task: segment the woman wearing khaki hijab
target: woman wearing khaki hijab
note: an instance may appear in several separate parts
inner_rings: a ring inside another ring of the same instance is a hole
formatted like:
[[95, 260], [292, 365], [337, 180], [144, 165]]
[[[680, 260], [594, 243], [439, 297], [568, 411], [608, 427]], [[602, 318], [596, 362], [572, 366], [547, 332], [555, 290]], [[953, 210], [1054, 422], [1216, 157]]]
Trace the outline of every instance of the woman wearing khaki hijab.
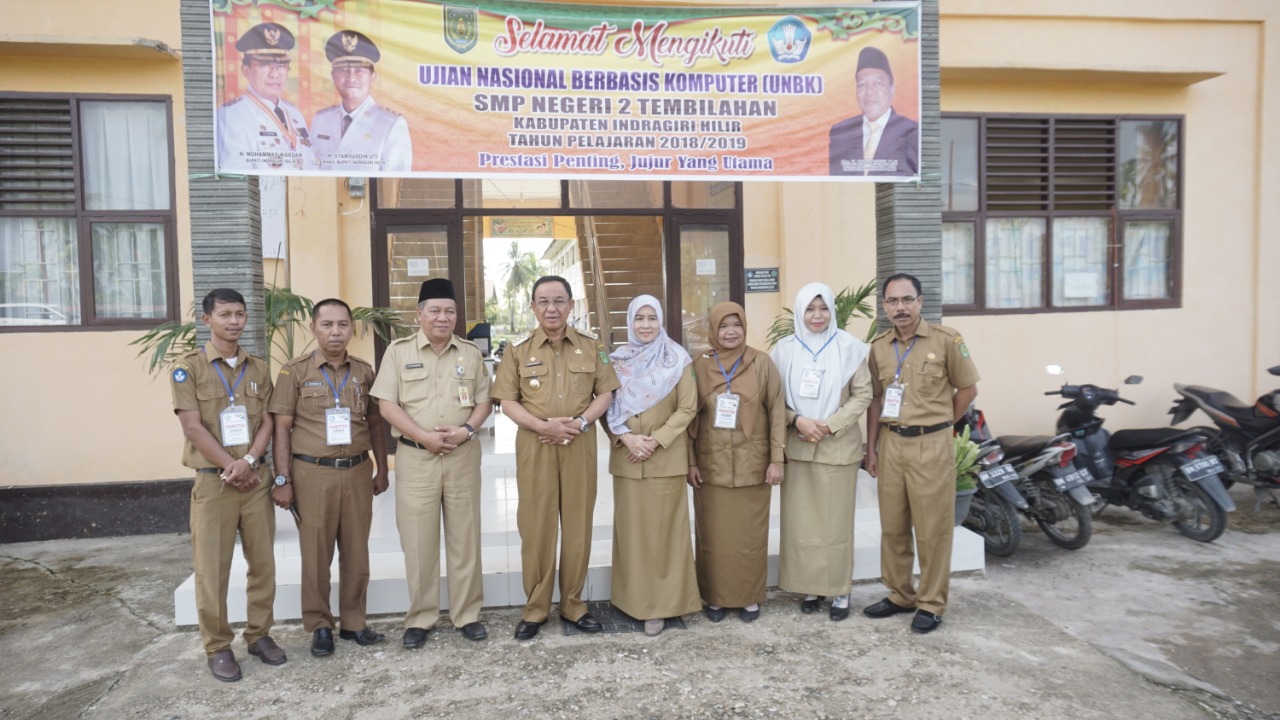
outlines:
[[662, 308], [656, 298], [643, 294], [632, 301], [628, 309], [628, 343], [610, 355], [621, 384], [605, 417], [611, 440], [610, 471], [613, 476], [615, 505], [611, 603], [633, 618], [645, 620], [645, 634], [653, 636], [663, 632], [667, 618], [697, 611], [701, 606], [694, 567], [685, 482], [688, 468], [687, 427], [697, 411], [696, 383], [688, 366], [693, 362], [683, 347], [669, 338], [663, 328]]
[[800, 606], [805, 615], [819, 611], [823, 597], [832, 597], [829, 615], [834, 622], [847, 619], [854, 558], [854, 530], [856, 483], [863, 447], [859, 417], [865, 412], [872, 397], [871, 378], [865, 362], [869, 346], [835, 326], [833, 315], [835, 306], [832, 288], [818, 282], [803, 286], [795, 298], [795, 333], [779, 342], [770, 353], [784, 384], [788, 421], [786, 483], [782, 486], [779, 569], [779, 584], [782, 589], [806, 595]]
[[786, 412], [780, 375], [771, 359], [765, 354], [746, 345], [745, 309], [728, 301], [711, 309], [709, 334], [712, 350], [694, 360], [700, 413], [689, 428], [693, 442], [690, 453], [689, 484], [694, 487], [697, 578], [708, 618], [715, 623], [724, 618], [726, 608], [740, 608], [740, 618], [747, 623], [759, 618], [759, 604], [765, 597], [768, 549], [769, 516], [772, 486], [783, 482]]

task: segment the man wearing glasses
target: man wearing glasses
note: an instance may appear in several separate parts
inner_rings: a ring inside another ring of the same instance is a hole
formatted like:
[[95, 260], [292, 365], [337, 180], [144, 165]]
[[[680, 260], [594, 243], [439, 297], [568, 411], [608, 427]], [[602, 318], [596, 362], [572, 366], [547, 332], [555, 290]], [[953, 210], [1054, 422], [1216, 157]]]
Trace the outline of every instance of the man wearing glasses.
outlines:
[[218, 110], [216, 127], [218, 166], [221, 171], [256, 169], [296, 170], [316, 168], [310, 137], [303, 114], [284, 98], [290, 67], [288, 53], [295, 46], [295, 38], [288, 29], [273, 21], [255, 25], [237, 40], [236, 49], [242, 53], [241, 69], [248, 83], [247, 92]]
[[326, 55], [332, 66], [331, 76], [336, 90], [341, 98], [341, 103], [321, 110], [313, 119], [312, 127], [315, 140], [315, 152], [320, 168], [328, 170], [357, 171], [409, 172], [412, 164], [412, 147], [406, 120], [401, 115], [378, 104], [371, 98], [371, 88], [377, 76], [375, 65], [380, 58], [380, 51], [365, 34], [344, 29], [336, 33], [326, 43]]
[[597, 474], [595, 421], [605, 413], [619, 384], [604, 343], [591, 334], [575, 330], [567, 323], [574, 306], [569, 282], [559, 276], [543, 276], [533, 284], [532, 308], [539, 325], [532, 335], [509, 346], [498, 369], [491, 397], [500, 401], [503, 413], [520, 427], [516, 440], [518, 504], [517, 524], [521, 539], [523, 584], [528, 600], [514, 634], [517, 640], [533, 639], [547, 620], [556, 579], [556, 541], [560, 531], [559, 581], [561, 619], [588, 633], [600, 632], [604, 627], [588, 613], [581, 596], [588, 569]]
[[[955, 465], [951, 428], [975, 398], [979, 376], [963, 338], [956, 330], [921, 320], [922, 288], [918, 278], [901, 272], [886, 279], [883, 286], [883, 308], [894, 327], [873, 337], [868, 358], [874, 396], [868, 411], [868, 443], [865, 468], [876, 478], [881, 521], [881, 571], [889, 596], [863, 610], [871, 618], [884, 618], [901, 613], [916, 612], [910, 628], [917, 633], [928, 633], [940, 626], [948, 597], [954, 525]], [[913, 585], [912, 568], [917, 555], [920, 568], [919, 591]]]

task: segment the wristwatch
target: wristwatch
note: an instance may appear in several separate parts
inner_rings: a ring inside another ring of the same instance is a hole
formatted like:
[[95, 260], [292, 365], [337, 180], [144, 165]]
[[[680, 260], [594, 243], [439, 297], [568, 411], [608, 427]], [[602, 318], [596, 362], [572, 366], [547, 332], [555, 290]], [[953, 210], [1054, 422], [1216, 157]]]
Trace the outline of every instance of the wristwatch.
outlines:
[[257, 460], [252, 454], [246, 453], [242, 458], [247, 462], [251, 469], [257, 469]]
[[281, 474], [274, 477], [274, 487], [282, 487], [289, 484], [289, 479], [285, 475]]
[[475, 428], [468, 423], [465, 423], [461, 426], [468, 431], [467, 441], [470, 441], [474, 436], [476, 432]]
[[575, 419], [579, 420], [580, 424], [580, 432], [585, 433], [590, 426], [590, 423], [582, 416], [574, 416], [574, 420]]

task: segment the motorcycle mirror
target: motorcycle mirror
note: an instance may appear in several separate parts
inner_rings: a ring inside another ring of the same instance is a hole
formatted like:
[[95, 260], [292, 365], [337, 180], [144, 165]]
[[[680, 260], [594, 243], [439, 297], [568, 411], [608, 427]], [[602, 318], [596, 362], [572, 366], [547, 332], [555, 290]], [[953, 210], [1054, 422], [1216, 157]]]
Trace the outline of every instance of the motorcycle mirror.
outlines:
[[1048, 364], [1045, 368], [1047, 374], [1061, 376], [1065, 375], [1065, 371], [1063, 367], [1059, 365], [1055, 364]]
[[1124, 384], [1129, 385], [1133, 385], [1140, 384], [1143, 380], [1143, 376], [1137, 375], [1131, 375], [1124, 380]]

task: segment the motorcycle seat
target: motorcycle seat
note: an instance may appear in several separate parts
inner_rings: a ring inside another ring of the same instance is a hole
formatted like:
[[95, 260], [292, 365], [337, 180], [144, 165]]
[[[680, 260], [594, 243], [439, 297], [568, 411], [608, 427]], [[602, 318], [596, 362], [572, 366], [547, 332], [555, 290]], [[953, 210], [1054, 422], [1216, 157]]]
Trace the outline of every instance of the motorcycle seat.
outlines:
[[1151, 429], [1130, 429], [1116, 431], [1110, 438], [1109, 447], [1114, 450], [1134, 450], [1149, 449], [1169, 445], [1177, 439], [1191, 434], [1188, 430], [1173, 428], [1153, 428]]
[[1043, 448], [1053, 439], [1049, 436], [1000, 436], [997, 440], [1005, 454], [1007, 460], [1026, 455], [1034, 454]]
[[1213, 388], [1201, 386], [1193, 385], [1189, 386], [1180, 386], [1176, 388], [1184, 394], [1194, 396], [1198, 398], [1208, 405], [1223, 412], [1236, 420], [1251, 420], [1255, 418], [1254, 406], [1245, 403], [1230, 393]]

